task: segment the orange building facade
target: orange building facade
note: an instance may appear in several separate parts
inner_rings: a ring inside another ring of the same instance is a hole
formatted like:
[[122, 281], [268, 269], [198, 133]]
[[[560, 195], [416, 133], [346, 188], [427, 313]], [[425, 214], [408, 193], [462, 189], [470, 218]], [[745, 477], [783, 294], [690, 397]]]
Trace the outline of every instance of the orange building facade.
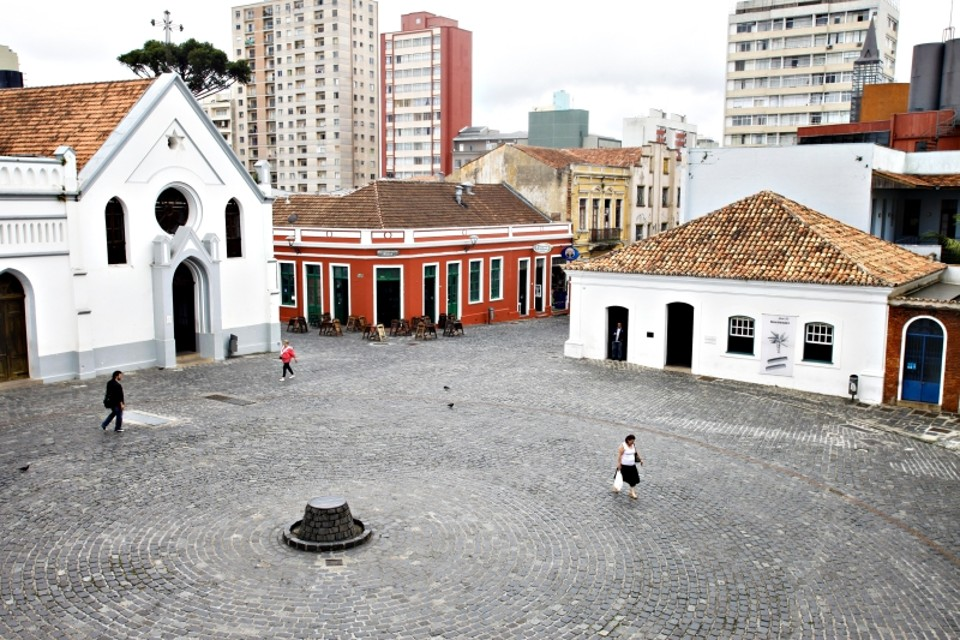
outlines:
[[392, 321], [427, 316], [436, 321], [443, 315], [458, 318], [465, 325], [523, 319], [566, 312], [566, 287], [561, 265], [565, 263], [562, 252], [573, 240], [569, 223], [552, 222], [502, 185], [480, 185], [466, 189], [450, 184], [381, 181], [348, 196], [292, 196], [274, 203], [274, 251], [280, 277], [280, 320], [283, 325], [300, 316], [315, 327], [325, 313], [345, 324], [350, 316], [363, 316], [368, 323], [390, 325]]

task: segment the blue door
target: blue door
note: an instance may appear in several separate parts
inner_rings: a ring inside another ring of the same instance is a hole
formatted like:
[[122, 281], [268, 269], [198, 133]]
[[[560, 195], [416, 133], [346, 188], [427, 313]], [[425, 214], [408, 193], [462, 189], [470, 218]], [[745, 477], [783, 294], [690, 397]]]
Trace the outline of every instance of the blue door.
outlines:
[[942, 373], [942, 361], [944, 338], [940, 325], [931, 319], [920, 319], [911, 323], [907, 330], [902, 373], [902, 400], [939, 404]]

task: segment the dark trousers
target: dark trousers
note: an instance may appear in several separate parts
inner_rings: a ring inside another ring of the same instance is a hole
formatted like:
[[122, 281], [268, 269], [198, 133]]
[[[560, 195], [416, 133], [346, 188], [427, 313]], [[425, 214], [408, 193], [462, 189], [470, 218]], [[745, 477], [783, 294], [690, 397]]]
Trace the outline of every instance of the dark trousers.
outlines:
[[613, 341], [611, 344], [611, 358], [615, 360], [623, 360], [623, 343], [620, 341]]
[[293, 371], [291, 367], [289, 362], [287, 362], [283, 363], [282, 377], [286, 377], [287, 372], [289, 372], [292, 377], [293, 375]]
[[105, 428], [116, 417], [115, 430], [119, 430], [122, 428], [123, 414], [123, 409], [118, 405], [112, 408], [111, 412], [101, 424], [101, 428]]

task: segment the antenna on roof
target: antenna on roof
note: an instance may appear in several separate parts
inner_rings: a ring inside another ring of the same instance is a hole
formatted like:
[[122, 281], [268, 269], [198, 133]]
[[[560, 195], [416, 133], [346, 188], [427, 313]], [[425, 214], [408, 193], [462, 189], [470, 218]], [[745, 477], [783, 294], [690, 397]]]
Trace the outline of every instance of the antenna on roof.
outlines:
[[[170, 17], [170, 11], [164, 11], [164, 17], [162, 21], [162, 27], [165, 33], [165, 44], [171, 44], [171, 33], [174, 26], [178, 27], [178, 28], [181, 33], [184, 29], [184, 25], [174, 25]], [[155, 19], [151, 19], [151, 26], [157, 26], [157, 22]]]

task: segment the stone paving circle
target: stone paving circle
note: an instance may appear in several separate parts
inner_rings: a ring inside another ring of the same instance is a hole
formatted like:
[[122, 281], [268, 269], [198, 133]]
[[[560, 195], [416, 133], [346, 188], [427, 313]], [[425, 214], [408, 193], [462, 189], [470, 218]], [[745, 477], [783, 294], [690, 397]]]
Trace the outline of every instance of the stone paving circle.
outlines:
[[[219, 639], [298, 638], [960, 638], [960, 464], [954, 418], [893, 407], [865, 407], [849, 401], [614, 363], [569, 360], [562, 356], [569, 321], [563, 317], [467, 328], [465, 335], [422, 342], [404, 336], [371, 343], [352, 333], [339, 337], [282, 333], [297, 348], [296, 377], [279, 382], [281, 363], [273, 353], [173, 369], [129, 371], [123, 381], [129, 408], [125, 433], [99, 430], [104, 377], [49, 385], [35, 383], [0, 386], [0, 639], [189, 638]], [[284, 544], [283, 532], [316, 496], [342, 496], [372, 534], [364, 545], [331, 552], [305, 553]], [[645, 459], [637, 500], [610, 491], [617, 445], [632, 432]]]

